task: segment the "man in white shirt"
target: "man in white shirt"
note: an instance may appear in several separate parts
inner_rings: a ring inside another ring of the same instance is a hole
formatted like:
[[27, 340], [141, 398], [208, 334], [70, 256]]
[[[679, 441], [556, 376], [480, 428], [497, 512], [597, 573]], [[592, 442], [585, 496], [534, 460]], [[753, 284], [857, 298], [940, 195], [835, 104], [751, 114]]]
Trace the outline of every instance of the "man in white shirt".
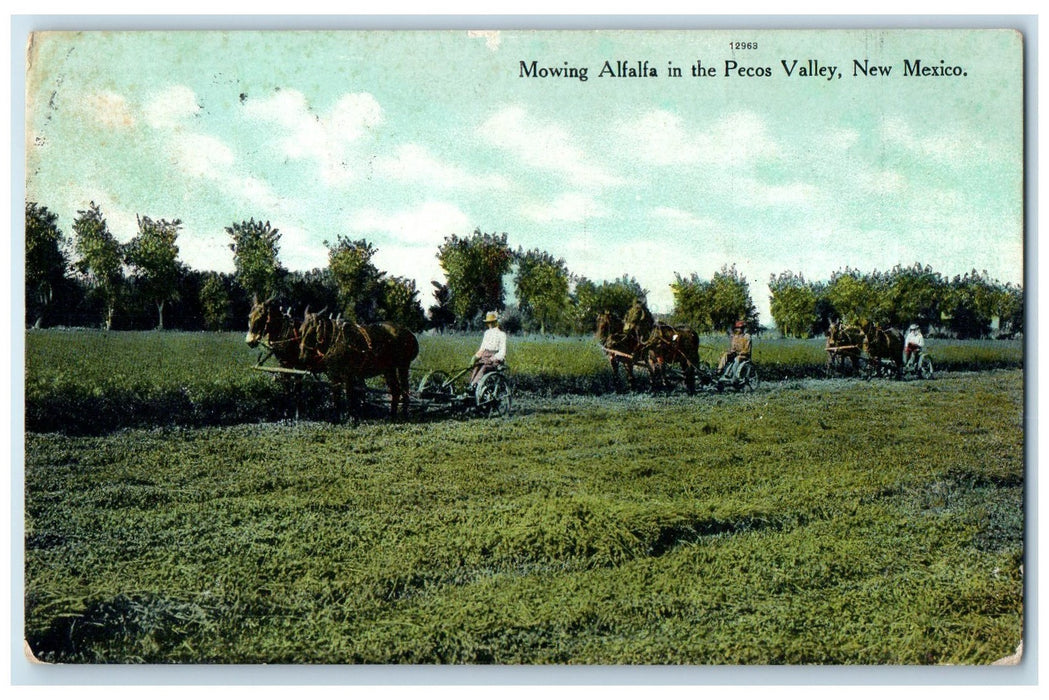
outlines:
[[904, 348], [903, 359], [905, 365], [910, 365], [913, 358], [917, 356], [924, 347], [924, 338], [918, 324], [911, 324], [904, 339]]
[[479, 350], [475, 354], [475, 363], [469, 384], [474, 385], [484, 374], [505, 362], [507, 347], [507, 334], [498, 327], [498, 316], [496, 312], [492, 311], [486, 314], [485, 321], [487, 329], [484, 334]]

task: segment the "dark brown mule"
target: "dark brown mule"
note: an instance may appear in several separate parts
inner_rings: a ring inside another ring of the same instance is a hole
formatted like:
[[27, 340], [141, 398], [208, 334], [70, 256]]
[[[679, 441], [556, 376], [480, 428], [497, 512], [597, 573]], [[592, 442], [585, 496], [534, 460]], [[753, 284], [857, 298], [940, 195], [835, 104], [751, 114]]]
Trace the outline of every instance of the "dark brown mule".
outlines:
[[[290, 316], [290, 306], [287, 312], [283, 311], [272, 296], [263, 302], [258, 301], [257, 297], [253, 297], [253, 305], [249, 313], [248, 329], [245, 341], [249, 347], [254, 348], [261, 344], [269, 351], [270, 355], [260, 359], [260, 365], [272, 354], [283, 369], [306, 369], [305, 365], [299, 361], [299, 344], [298, 325]], [[285, 391], [290, 391], [293, 395], [295, 420], [299, 418], [301, 411], [302, 387], [302, 376], [294, 374], [281, 374], [276, 378], [284, 385]]]
[[865, 337], [863, 330], [856, 326], [844, 325], [838, 322], [832, 321], [829, 326], [827, 336], [826, 349], [828, 354], [827, 363], [828, 374], [832, 372], [839, 365], [843, 366], [846, 361], [851, 363], [853, 373], [857, 373], [860, 367], [860, 363]]
[[640, 360], [644, 349], [643, 343], [635, 333], [625, 333], [623, 329], [623, 321], [606, 310], [597, 316], [596, 325], [596, 336], [608, 356], [617, 388], [619, 383], [619, 366], [624, 366], [629, 386], [632, 391], [635, 387], [634, 364]]
[[420, 351], [415, 335], [401, 325], [386, 322], [362, 326], [354, 323], [322, 317], [318, 314], [307, 314], [300, 330], [300, 360], [312, 370], [326, 373], [336, 386], [342, 386], [350, 400], [351, 414], [355, 421], [359, 419], [364, 379], [380, 375], [384, 377], [391, 399], [391, 416], [398, 415], [398, 404], [402, 404], [404, 416], [409, 413], [409, 367]]
[[281, 366], [287, 368], [305, 368], [299, 358], [300, 352], [299, 343], [298, 324], [291, 318], [290, 313], [285, 313], [272, 297], [261, 303], [255, 298], [249, 313], [248, 330], [245, 341], [252, 349], [261, 343], [275, 356]]
[[699, 335], [688, 326], [674, 326], [662, 323], [655, 323], [648, 339], [645, 344], [648, 351], [648, 360], [654, 381], [658, 386], [667, 387], [666, 376], [666, 366], [677, 363], [684, 376], [686, 388], [689, 394], [694, 394], [696, 386], [695, 381], [699, 366]]
[[623, 317], [623, 332], [628, 335], [633, 335], [639, 343], [645, 343], [650, 337], [655, 326], [655, 320], [652, 314], [644, 303], [636, 299]]
[[862, 321], [860, 327], [864, 336], [864, 347], [875, 368], [880, 368], [882, 359], [891, 360], [898, 374], [902, 370], [903, 335], [898, 329], [892, 328], [883, 329], [869, 321]]

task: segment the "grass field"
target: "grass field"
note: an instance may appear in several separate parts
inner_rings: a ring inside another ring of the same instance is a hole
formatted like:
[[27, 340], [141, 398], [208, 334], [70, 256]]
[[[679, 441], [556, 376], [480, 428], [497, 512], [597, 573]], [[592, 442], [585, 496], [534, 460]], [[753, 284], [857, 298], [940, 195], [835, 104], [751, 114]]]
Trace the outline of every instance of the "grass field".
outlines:
[[[930, 382], [788, 381], [768, 384], [749, 396], [523, 396], [512, 419], [337, 425], [321, 422], [121, 430], [97, 436], [29, 433], [26, 437], [26, 637], [40, 659], [61, 662], [740, 664], [984, 664], [1013, 652], [1021, 636], [1023, 607], [1023, 373], [1016, 370], [946, 374]], [[102, 341], [121, 380], [103, 371], [88, 379], [30, 334], [27, 392], [80, 385], [148, 392], [165, 383], [243, 388], [266, 384], [242, 369], [251, 358], [240, 342], [202, 343], [223, 367], [206, 378], [156, 356], [152, 373], [129, 368], [116, 333]], [[522, 376], [565, 370], [562, 346], [538, 348], [534, 357], [521, 342], [513, 366]], [[473, 349], [473, 338], [447, 353], [425, 342], [423, 361], [437, 363]], [[590, 346], [578, 340], [577, 362], [586, 363]]]
[[[147, 332], [55, 331], [26, 332], [26, 428], [32, 431], [95, 434], [126, 427], [226, 425], [280, 419], [290, 411], [283, 387], [268, 374], [250, 371], [259, 354], [245, 345], [242, 334]], [[509, 359], [517, 391], [551, 397], [566, 395], [598, 395], [614, 391], [615, 385], [606, 358], [593, 338], [556, 338], [512, 337]], [[823, 376], [826, 357], [823, 339], [755, 341], [754, 358], [765, 381]], [[1023, 349], [1020, 341], [930, 341], [929, 346], [938, 372], [1023, 367]], [[425, 369], [453, 370], [468, 363], [479, 342], [474, 335], [420, 336], [420, 355], [415, 363], [417, 380]], [[305, 403], [313, 408], [312, 417], [330, 416], [329, 391], [308, 384]], [[701, 359], [715, 366], [726, 340], [722, 336], [702, 339]]]

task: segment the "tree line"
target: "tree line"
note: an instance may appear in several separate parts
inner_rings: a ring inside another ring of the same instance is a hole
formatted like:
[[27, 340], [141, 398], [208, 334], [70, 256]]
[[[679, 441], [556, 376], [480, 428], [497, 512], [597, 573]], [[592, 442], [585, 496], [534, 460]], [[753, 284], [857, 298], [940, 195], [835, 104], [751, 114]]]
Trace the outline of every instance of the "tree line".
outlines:
[[1024, 297], [1022, 287], [992, 279], [986, 271], [979, 272], [975, 270], [949, 278], [935, 271], [931, 266], [915, 263], [910, 266], [897, 265], [890, 270], [866, 272], [849, 268], [835, 272], [828, 281], [808, 282], [802, 274], [789, 271], [769, 276], [770, 310], [776, 328], [786, 337], [808, 337], [824, 333], [832, 320], [855, 324], [867, 320], [886, 326], [904, 328], [915, 322], [927, 333], [960, 338], [1004, 337], [1024, 333]]
[[[280, 232], [268, 221], [249, 219], [225, 227], [235, 272], [196, 271], [179, 260], [178, 238], [182, 221], [137, 216], [138, 231], [126, 245], [116, 241], [98, 204], [77, 212], [70, 237], [59, 228], [57, 215], [34, 202], [26, 202], [26, 324], [34, 326], [97, 326], [126, 329], [241, 330], [253, 299], [278, 297], [300, 318], [305, 308], [324, 309], [362, 323], [383, 320], [398, 321], [413, 330], [472, 330], [482, 327], [485, 312], [499, 310], [505, 330], [570, 335], [592, 333], [596, 316], [604, 310], [623, 316], [636, 299], [646, 303], [648, 292], [629, 273], [612, 280], [595, 280], [570, 272], [565, 260], [540, 249], [511, 248], [506, 233], [486, 233], [476, 228], [471, 235], [448, 235], [435, 251], [446, 280], [432, 280], [426, 310], [415, 281], [379, 270], [374, 260], [378, 249], [368, 241], [340, 235], [326, 242], [328, 266], [307, 271], [289, 271], [280, 261]], [[769, 280], [773, 321], [783, 335], [806, 336], [822, 333], [832, 318], [862, 317], [890, 323], [944, 319], [969, 333], [989, 326], [991, 316], [1009, 317], [1013, 329], [1022, 329], [1022, 290], [971, 274], [948, 282], [927, 268], [914, 267], [866, 275], [847, 269], [827, 283], [807, 283], [800, 274], [785, 272]], [[688, 325], [700, 332], [721, 332], [743, 319], [751, 333], [762, 329], [747, 280], [733, 265], [725, 265], [709, 279], [677, 274], [670, 285], [675, 305], [667, 321]], [[515, 303], [506, 304], [511, 289]]]

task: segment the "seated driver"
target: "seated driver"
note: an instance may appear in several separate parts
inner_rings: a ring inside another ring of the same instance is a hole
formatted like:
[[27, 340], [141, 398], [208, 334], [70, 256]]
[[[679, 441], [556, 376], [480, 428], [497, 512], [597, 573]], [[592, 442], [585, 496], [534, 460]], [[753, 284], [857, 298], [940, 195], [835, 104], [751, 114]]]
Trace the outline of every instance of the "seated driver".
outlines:
[[920, 353], [924, 346], [924, 338], [919, 326], [917, 323], [911, 324], [904, 339], [904, 349], [903, 356], [904, 364], [909, 366]]
[[474, 355], [474, 366], [470, 379], [470, 385], [474, 386], [482, 376], [505, 362], [507, 347], [507, 334], [498, 327], [498, 314], [492, 310], [485, 317], [486, 330], [483, 336], [479, 350]]
[[730, 340], [730, 346], [728, 351], [721, 356], [718, 367], [718, 373], [721, 374], [728, 363], [750, 358], [751, 350], [751, 337], [744, 332], [745, 326], [744, 320], [735, 322]]

